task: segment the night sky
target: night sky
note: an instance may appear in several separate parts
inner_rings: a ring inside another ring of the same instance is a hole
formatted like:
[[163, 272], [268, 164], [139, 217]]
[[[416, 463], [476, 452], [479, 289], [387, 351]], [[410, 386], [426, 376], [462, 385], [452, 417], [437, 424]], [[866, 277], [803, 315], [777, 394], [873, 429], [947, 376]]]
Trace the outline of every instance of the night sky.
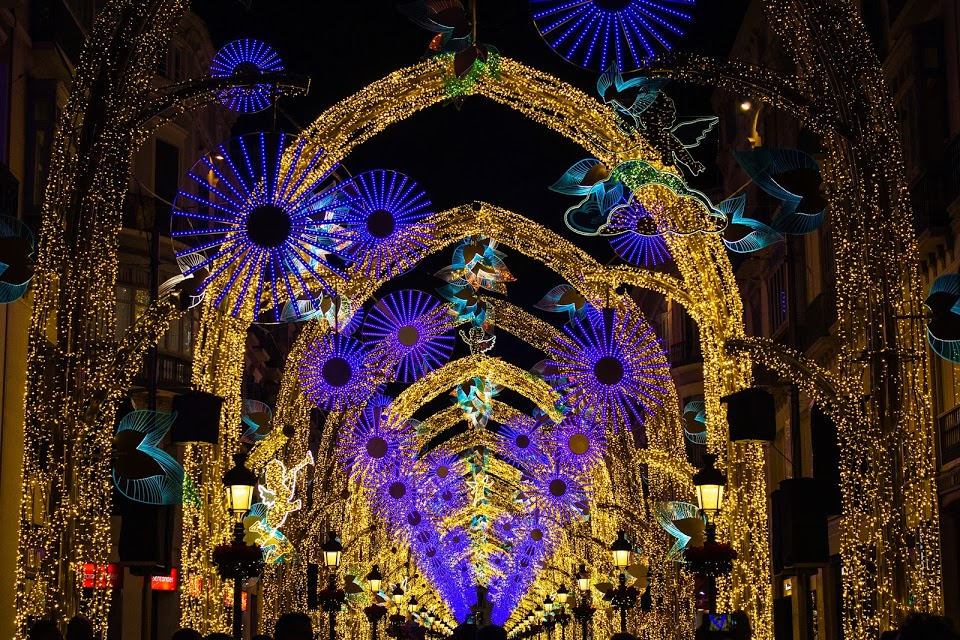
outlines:
[[[414, 178], [425, 188], [438, 211], [479, 199], [501, 206], [537, 221], [588, 250], [600, 263], [619, 261], [606, 240], [574, 236], [563, 224], [563, 212], [578, 200], [547, 190], [571, 164], [588, 156], [582, 149], [551, 131], [502, 106], [477, 96], [468, 98], [460, 111], [452, 106], [435, 106], [389, 128], [344, 159], [345, 168], [353, 174], [372, 169], [393, 169]], [[228, 0], [195, 0], [192, 7], [207, 23], [216, 48], [241, 36], [257, 38], [274, 46], [288, 70], [312, 76], [311, 91], [306, 97], [282, 99], [276, 127], [294, 133], [311, 123], [321, 111], [395, 70], [419, 62], [432, 36], [398, 13], [390, 0], [287, 2], [280, 0], [254, 0], [249, 12], [242, 3]], [[497, 47], [503, 55], [552, 74], [595, 96], [597, 74], [575, 67], [552, 52], [535, 29], [527, 2], [520, 0], [478, 0], [478, 38]], [[749, 0], [702, 0], [693, 11], [695, 18], [677, 49], [726, 57]], [[555, 274], [504, 246], [507, 263], [518, 282], [508, 283], [509, 300], [560, 327], [567, 315], [544, 313], [531, 308], [551, 287], [562, 282]], [[451, 249], [430, 257], [383, 290], [414, 288], [431, 291], [444, 283], [431, 275], [450, 262]], [[676, 100], [679, 116], [708, 114], [710, 89], [672, 84], [665, 91]], [[498, 355], [527, 370], [544, 356], [501, 330], [493, 355]], [[235, 134], [270, 129], [273, 117], [268, 113], [240, 117]], [[709, 166], [716, 153], [716, 132], [704, 144], [698, 156]], [[716, 171], [710, 171], [691, 184], [705, 190], [718, 185]], [[450, 400], [445, 395], [424, 409], [424, 415], [449, 405]], [[513, 393], [500, 398], [522, 409], [533, 408]], [[459, 342], [454, 358], [469, 354], [465, 346]]]

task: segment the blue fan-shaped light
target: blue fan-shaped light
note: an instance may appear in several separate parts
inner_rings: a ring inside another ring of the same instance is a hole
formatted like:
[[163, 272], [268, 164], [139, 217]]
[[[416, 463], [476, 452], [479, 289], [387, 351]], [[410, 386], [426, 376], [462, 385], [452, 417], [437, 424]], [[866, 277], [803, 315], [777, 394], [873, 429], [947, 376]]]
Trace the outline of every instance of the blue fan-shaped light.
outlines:
[[353, 338], [334, 333], [327, 333], [314, 341], [307, 348], [299, 368], [299, 380], [301, 388], [310, 400], [322, 408], [330, 410], [344, 410], [352, 406], [362, 405], [377, 389], [383, 381], [383, 373], [378, 366], [379, 360], [366, 346]]
[[421, 504], [421, 488], [425, 482], [421, 469], [406, 461], [394, 465], [381, 476], [373, 487], [372, 498], [374, 509], [394, 527], [404, 526], [413, 511], [423, 516]]
[[368, 277], [379, 278], [392, 277], [408, 270], [423, 257], [427, 249], [427, 243], [431, 238], [433, 224], [424, 221], [431, 215], [431, 203], [426, 194], [415, 181], [397, 172], [386, 170], [375, 170], [359, 174], [345, 185], [345, 192], [351, 196], [338, 212], [338, 220], [351, 230], [353, 242], [347, 251], [357, 262], [354, 269]]
[[548, 350], [552, 364], [557, 372], [552, 377], [563, 382], [569, 390], [564, 397], [564, 404], [578, 411], [592, 411], [602, 424], [611, 426], [616, 430], [622, 425], [630, 425], [631, 418], [642, 419], [642, 410], [650, 414], [653, 405], [661, 406], [667, 390], [664, 385], [670, 378], [666, 354], [650, 327], [644, 328], [642, 322], [628, 313], [605, 309], [601, 312], [594, 310], [573, 325], [564, 327], [564, 334], [559, 336]]
[[626, 262], [635, 266], [653, 267], [665, 263], [670, 257], [669, 249], [663, 235], [657, 232], [655, 223], [646, 208], [633, 197], [627, 203], [617, 208], [612, 212], [603, 228], [603, 233], [610, 235], [610, 243], [615, 252]]
[[683, 31], [680, 26], [693, 18], [689, 12], [697, 0], [531, 0], [530, 5], [536, 27], [550, 47], [559, 55], [573, 64], [603, 73], [612, 67], [621, 72], [635, 70], [642, 66], [643, 59], [672, 49], [671, 40], [682, 37]]
[[429, 294], [413, 290], [402, 290], [388, 295], [378, 301], [370, 310], [365, 319], [362, 335], [365, 341], [386, 360], [396, 363], [396, 380], [403, 382], [413, 382], [447, 361], [452, 353], [455, 342], [447, 306]]
[[[219, 50], [211, 62], [210, 72], [213, 77], [227, 77], [235, 75], [254, 75], [284, 71], [280, 58], [270, 46], [260, 41], [252, 39], [241, 39], [229, 43]], [[264, 110], [270, 105], [272, 89], [270, 85], [255, 85], [248, 87], [236, 87], [221, 92], [218, 98], [223, 105], [232, 110], [243, 113], [254, 113]]]
[[389, 420], [387, 414], [391, 400], [388, 396], [376, 395], [368, 402], [366, 406], [343, 430], [338, 441], [338, 455], [353, 479], [359, 479], [378, 473], [415, 455], [417, 447], [413, 431], [408, 424]]
[[[178, 259], [193, 254], [202, 254], [204, 259], [190, 261], [184, 275], [208, 272], [197, 293], [216, 293], [214, 304], [218, 307], [230, 293], [234, 301], [229, 311], [236, 317], [246, 305], [252, 305], [256, 319], [262, 308], [272, 308], [275, 320], [280, 320], [285, 302], [304, 297], [316, 308], [320, 308], [319, 296], [312, 292], [321, 288], [332, 295], [333, 291], [323, 276], [333, 272], [347, 278], [343, 271], [323, 258], [327, 253], [347, 258], [340, 250], [348, 241], [346, 231], [329, 223], [330, 214], [318, 208], [318, 203], [330, 202], [333, 193], [344, 197], [339, 186], [322, 186], [336, 165], [323, 171], [316, 170], [324, 151], [305, 149], [306, 141], [289, 136], [260, 133], [235, 139], [230, 149], [222, 145], [199, 161], [190, 172], [175, 202], [173, 212], [175, 227], [190, 226], [185, 230], [174, 230], [172, 236], [195, 245], [176, 254]], [[295, 318], [301, 315], [296, 305], [292, 312]], [[198, 197], [191, 190], [206, 194]]]

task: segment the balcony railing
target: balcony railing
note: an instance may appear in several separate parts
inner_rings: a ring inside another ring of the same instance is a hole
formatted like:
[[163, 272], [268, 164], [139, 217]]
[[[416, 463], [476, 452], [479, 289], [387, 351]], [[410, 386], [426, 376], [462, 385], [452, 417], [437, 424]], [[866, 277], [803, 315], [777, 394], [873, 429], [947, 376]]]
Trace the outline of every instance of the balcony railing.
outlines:
[[954, 460], [960, 458], [960, 404], [949, 411], [943, 414], [939, 418], [939, 425], [941, 464], [945, 464]]
[[918, 235], [931, 228], [941, 228], [947, 225], [946, 211], [943, 200], [943, 179], [938, 175], [927, 172], [909, 188], [914, 217], [914, 225], [915, 231]]
[[[171, 390], [182, 389], [191, 385], [192, 374], [191, 361], [187, 359], [160, 353], [158, 357], [157, 383], [159, 388]], [[140, 370], [134, 379], [134, 385], [145, 387], [149, 384], [145, 368], [147, 363], [146, 358]]]
[[701, 346], [699, 340], [688, 340], [672, 344], [669, 350], [670, 361], [673, 367], [677, 367], [702, 362], [702, 357]]

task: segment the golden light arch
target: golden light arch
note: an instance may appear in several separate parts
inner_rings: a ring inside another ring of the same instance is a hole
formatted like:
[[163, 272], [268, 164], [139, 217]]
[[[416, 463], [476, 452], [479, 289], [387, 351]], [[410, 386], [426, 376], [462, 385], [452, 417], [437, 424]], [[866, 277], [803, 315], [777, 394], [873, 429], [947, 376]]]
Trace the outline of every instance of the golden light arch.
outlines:
[[[621, 282], [647, 287], [682, 303], [699, 326], [704, 365], [704, 388], [710, 449], [719, 454], [731, 480], [721, 537], [728, 537], [743, 559], [736, 566], [722, 603], [730, 610], [743, 609], [754, 623], [755, 638], [766, 640], [772, 639], [772, 596], [768, 579], [767, 509], [763, 451], [758, 444], [728, 443], [725, 417], [719, 398], [749, 385], [751, 378], [750, 358], [727, 354], [724, 342], [744, 338], [741, 301], [728, 256], [721, 240], [713, 234], [665, 235], [667, 244], [680, 273], [681, 279], [621, 269], [582, 269], [567, 280], [594, 300]], [[497, 101], [560, 133], [612, 167], [626, 160], [660, 157], [639, 134], [624, 135], [612, 111], [580, 91], [541, 72], [505, 58], [501, 61], [499, 77], [481, 79], [473, 88], [473, 93]], [[386, 129], [390, 125], [445, 99], [442, 61], [434, 60], [396, 71], [324, 112], [303, 134], [310, 142], [326, 149], [326, 159], [316, 167], [317, 172], [344, 158], [353, 148]], [[643, 183], [627, 172], [622, 179], [631, 190], [657, 203], [650, 211], [662, 227], [699, 225], [703, 218], [703, 206], [664, 187]], [[351, 299], [364, 300], [376, 289], [377, 283], [353, 281], [344, 288]], [[239, 398], [239, 379], [209, 385], [222, 395]], [[502, 210], [483, 207], [473, 214], [489, 225]], [[526, 252], [520, 238], [514, 242], [504, 241], [518, 251]], [[528, 239], [529, 249], [539, 248], [535, 238]], [[655, 159], [649, 164], [664, 169]]]

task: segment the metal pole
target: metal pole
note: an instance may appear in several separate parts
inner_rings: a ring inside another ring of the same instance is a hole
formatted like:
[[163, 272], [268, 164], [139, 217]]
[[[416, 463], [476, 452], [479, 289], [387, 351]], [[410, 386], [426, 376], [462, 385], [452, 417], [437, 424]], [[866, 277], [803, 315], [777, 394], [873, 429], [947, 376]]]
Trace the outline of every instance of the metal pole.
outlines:
[[242, 589], [243, 579], [239, 577], [234, 579], [233, 608], [233, 635], [235, 640], [242, 640]]
[[329, 640], [336, 640], [335, 624], [335, 620], [336, 612], [331, 610], [329, 613]]

